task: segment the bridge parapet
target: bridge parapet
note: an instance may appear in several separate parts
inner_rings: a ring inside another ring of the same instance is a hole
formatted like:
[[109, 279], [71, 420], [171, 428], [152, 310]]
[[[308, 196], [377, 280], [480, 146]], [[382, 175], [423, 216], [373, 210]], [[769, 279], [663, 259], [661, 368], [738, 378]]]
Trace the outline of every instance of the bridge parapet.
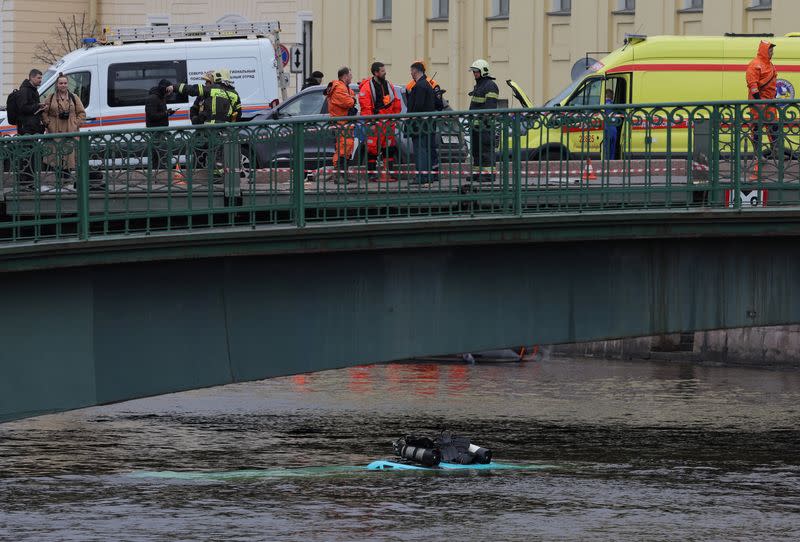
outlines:
[[[111, 235], [144, 236], [155, 233], [274, 226], [303, 227], [311, 223], [328, 224], [444, 218], [506, 217], [593, 212], [720, 210], [735, 212], [756, 207], [777, 208], [800, 205], [800, 108], [797, 101], [582, 106], [534, 109], [508, 109], [480, 113], [450, 112], [336, 119], [287, 119], [231, 124], [4, 138], [0, 144], [0, 159], [3, 163], [0, 248], [46, 240], [87, 240]], [[335, 152], [353, 147], [355, 151], [333, 164]], [[392, 144], [389, 153], [379, 149], [382, 143]], [[67, 168], [75, 156], [75, 170]], [[428, 168], [429, 155], [437, 156]]]

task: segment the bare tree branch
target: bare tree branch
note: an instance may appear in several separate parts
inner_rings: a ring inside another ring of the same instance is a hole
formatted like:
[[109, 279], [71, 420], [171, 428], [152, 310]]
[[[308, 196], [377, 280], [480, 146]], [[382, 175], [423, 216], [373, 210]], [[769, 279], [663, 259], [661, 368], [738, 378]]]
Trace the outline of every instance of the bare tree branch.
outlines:
[[55, 63], [66, 54], [83, 46], [82, 39], [88, 37], [98, 37], [98, 25], [96, 21], [88, 21], [85, 12], [79, 16], [73, 15], [66, 20], [60, 18], [53, 31], [51, 38], [40, 43], [36, 48], [33, 56], [34, 60], [48, 66]]

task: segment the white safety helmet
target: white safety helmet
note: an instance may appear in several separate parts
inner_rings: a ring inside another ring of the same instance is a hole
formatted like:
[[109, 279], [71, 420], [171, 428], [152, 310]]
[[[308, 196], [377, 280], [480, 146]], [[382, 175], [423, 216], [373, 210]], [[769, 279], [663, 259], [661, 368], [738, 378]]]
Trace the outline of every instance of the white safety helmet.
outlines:
[[483, 59], [476, 59], [470, 67], [470, 71], [478, 71], [481, 76], [488, 76], [490, 73], [489, 65], [487, 61]]

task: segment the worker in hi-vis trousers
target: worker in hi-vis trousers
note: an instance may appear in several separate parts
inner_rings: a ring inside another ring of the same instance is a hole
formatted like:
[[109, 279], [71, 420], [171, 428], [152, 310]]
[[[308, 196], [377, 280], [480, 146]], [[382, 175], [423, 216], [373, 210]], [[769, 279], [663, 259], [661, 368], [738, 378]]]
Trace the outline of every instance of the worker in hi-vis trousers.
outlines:
[[[473, 181], [480, 182], [492, 182], [494, 178], [493, 173], [495, 161], [495, 135], [494, 120], [481, 115], [471, 118], [471, 148], [473, 163]], [[499, 89], [490, 73], [489, 65], [486, 60], [478, 59], [469, 67], [475, 78], [475, 85], [469, 95], [471, 97], [469, 111], [493, 110], [498, 108]]]

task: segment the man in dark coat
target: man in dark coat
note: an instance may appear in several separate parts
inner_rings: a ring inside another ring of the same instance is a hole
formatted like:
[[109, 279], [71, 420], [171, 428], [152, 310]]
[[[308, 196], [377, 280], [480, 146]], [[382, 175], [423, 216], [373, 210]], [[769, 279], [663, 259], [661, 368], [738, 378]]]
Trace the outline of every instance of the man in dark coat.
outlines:
[[[435, 178], [431, 171], [439, 166], [433, 163], [435, 140], [435, 130], [433, 126], [435, 119], [425, 119], [417, 117], [409, 120], [409, 129], [414, 151], [416, 173], [416, 182], [420, 184], [432, 182]], [[426, 113], [435, 111], [435, 93], [427, 78], [424, 65], [420, 62], [415, 62], [410, 67], [411, 76], [415, 83], [408, 97], [407, 109], [408, 113]]]
[[160, 127], [169, 126], [169, 118], [175, 111], [167, 108], [167, 99], [173, 92], [173, 86], [171, 82], [163, 78], [157, 86], [151, 88], [145, 104], [146, 127]]
[[[16, 95], [17, 115], [17, 135], [24, 135], [43, 134], [46, 130], [42, 120], [42, 115], [47, 106], [40, 103], [38, 88], [42, 82], [42, 72], [37, 69], [32, 69], [29, 73], [29, 77], [22, 82]], [[23, 157], [19, 166], [20, 175], [19, 182], [19, 189], [25, 191], [35, 189], [34, 169], [40, 169], [41, 159], [39, 152], [41, 148], [34, 142], [28, 143], [24, 145], [26, 152], [21, 153]]]
[[[148, 128], [155, 127], [164, 127], [169, 126], [169, 117], [174, 114], [175, 110], [167, 108], [167, 99], [173, 92], [173, 86], [171, 82], [163, 78], [156, 87], [151, 88], [148, 96], [145, 102], [145, 109], [146, 125]], [[154, 168], [164, 168], [166, 164], [167, 147], [169, 144], [169, 139], [164, 131], [150, 134], [153, 148], [154, 164]]]
[[18, 135], [42, 134], [45, 130], [41, 115], [46, 106], [40, 103], [40, 99], [38, 88], [42, 82], [42, 72], [37, 69], [32, 69], [29, 74], [29, 78], [23, 81], [16, 96], [18, 112], [17, 129]]

